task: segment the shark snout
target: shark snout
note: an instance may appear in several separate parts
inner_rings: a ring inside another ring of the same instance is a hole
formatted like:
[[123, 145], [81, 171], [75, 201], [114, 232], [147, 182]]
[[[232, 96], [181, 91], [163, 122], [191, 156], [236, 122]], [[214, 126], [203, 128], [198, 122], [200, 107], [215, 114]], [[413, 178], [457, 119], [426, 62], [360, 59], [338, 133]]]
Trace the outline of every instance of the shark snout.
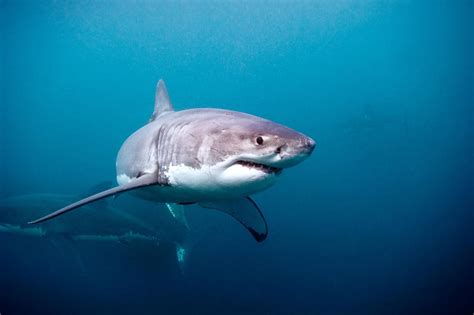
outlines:
[[316, 142], [312, 138], [305, 136], [304, 140], [302, 142], [303, 149], [309, 153], [307, 154], [311, 154], [314, 149], [316, 146]]
[[288, 150], [290, 154], [299, 155], [310, 155], [313, 151], [316, 145], [316, 143], [313, 139], [309, 137], [304, 135], [300, 135], [293, 143], [287, 146]]
[[274, 166], [284, 168], [290, 167], [300, 163], [305, 159], [310, 156], [316, 145], [316, 142], [312, 138], [302, 135], [297, 138], [294, 138], [283, 145], [277, 148], [276, 152], [276, 156], [278, 156], [278, 160]]

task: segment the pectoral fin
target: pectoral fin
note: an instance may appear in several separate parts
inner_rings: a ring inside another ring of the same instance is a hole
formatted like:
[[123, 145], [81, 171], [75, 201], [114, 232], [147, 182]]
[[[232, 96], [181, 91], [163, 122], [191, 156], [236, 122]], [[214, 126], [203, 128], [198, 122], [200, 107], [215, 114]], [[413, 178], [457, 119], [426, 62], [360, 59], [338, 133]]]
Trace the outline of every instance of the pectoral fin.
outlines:
[[258, 242], [262, 242], [266, 239], [268, 232], [267, 223], [262, 213], [255, 202], [249, 197], [242, 198], [229, 200], [199, 203], [202, 207], [214, 209], [224, 212], [230, 215], [247, 228], [247, 229]]
[[[90, 188], [89, 190], [82, 194], [78, 195], [78, 199], [82, 199], [87, 197], [91, 195], [93, 195], [111, 188], [114, 186], [112, 182], [113, 181], [103, 181], [91, 187]], [[106, 208], [108, 206], [107, 201], [106, 199], [101, 199], [99, 202], [99, 200], [93, 204], [94, 207], [100, 209]]]
[[166, 205], [171, 214], [177, 221], [188, 229], [189, 229], [189, 227], [185, 214], [184, 210], [184, 206], [182, 205], [177, 204], [173, 203], [166, 203]]
[[29, 224], [34, 224], [42, 222], [48, 220], [65, 213], [90, 203], [104, 198], [122, 193], [131, 190], [147, 186], [157, 185], [156, 174], [146, 174], [125, 184], [120, 186], [109, 189], [88, 197], [77, 202], [69, 205], [63, 208], [43, 217], [33, 221], [27, 223]]

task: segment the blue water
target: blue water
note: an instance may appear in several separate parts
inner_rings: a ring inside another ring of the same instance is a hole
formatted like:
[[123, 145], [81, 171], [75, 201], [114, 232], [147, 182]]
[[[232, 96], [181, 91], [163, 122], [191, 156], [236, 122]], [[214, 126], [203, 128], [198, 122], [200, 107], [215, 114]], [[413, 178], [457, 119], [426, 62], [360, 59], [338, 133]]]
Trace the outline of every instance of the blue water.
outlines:
[[[437, 314], [471, 314], [474, 310], [474, 190], [473, 1], [372, 1], [264, 2], [46, 1], [5, 1], [0, 1], [0, 101], [1, 197], [31, 193], [80, 194], [99, 181], [115, 179], [115, 156], [125, 138], [147, 121], [153, 110], [154, 87], [159, 78], [165, 79], [175, 108], [216, 107], [248, 112], [285, 124], [316, 139], [318, 146], [310, 158], [284, 174], [276, 186], [255, 196], [269, 224], [269, 239], [258, 245], [239, 224], [221, 213], [191, 207], [188, 214], [194, 242], [184, 274], [178, 268], [171, 248], [158, 255], [152, 249], [139, 251], [118, 245], [80, 245], [86, 270], [82, 273], [67, 252], [60, 254], [48, 243], [0, 235], [0, 314], [24, 314]], [[151, 207], [150, 211], [165, 211], [161, 206]]]

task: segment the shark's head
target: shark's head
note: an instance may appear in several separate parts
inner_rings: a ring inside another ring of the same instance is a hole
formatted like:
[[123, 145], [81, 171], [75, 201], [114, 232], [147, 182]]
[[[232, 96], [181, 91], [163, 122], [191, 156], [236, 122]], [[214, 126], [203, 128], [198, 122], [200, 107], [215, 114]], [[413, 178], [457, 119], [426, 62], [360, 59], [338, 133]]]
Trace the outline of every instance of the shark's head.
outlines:
[[252, 182], [273, 183], [275, 177], [282, 173], [284, 169], [294, 166], [310, 156], [315, 147], [315, 141], [309, 137], [289, 128], [274, 122], [254, 116], [240, 113], [236, 113], [231, 125], [227, 124], [220, 131], [221, 134], [216, 136], [213, 147], [215, 148], [225, 148], [227, 157], [222, 165], [222, 171], [221, 178], [241, 182], [242, 184]]
[[[273, 184], [284, 169], [294, 166], [310, 156], [315, 147], [315, 141], [309, 137], [303, 134], [277, 123], [255, 116], [233, 111], [210, 109], [195, 109], [175, 113], [179, 116], [186, 117], [185, 127], [176, 133], [178, 144], [174, 157], [178, 160], [171, 163], [179, 167], [168, 170], [170, 177], [184, 183], [190, 182], [189, 178], [179, 177], [183, 168], [197, 170], [193, 175], [196, 181], [195, 189], [207, 188], [217, 190], [221, 190], [238, 195], [249, 195], [267, 188]], [[199, 180], [200, 174], [207, 174]]]

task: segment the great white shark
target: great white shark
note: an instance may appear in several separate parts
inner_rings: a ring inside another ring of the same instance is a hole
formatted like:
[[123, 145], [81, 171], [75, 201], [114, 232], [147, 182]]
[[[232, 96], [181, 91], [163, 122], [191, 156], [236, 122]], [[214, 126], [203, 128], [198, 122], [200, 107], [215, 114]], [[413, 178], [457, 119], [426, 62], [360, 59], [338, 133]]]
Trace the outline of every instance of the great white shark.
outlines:
[[255, 239], [260, 242], [267, 238], [268, 230], [264, 216], [255, 202], [250, 196], [268, 188], [274, 184], [284, 169], [294, 166], [309, 157], [315, 147], [315, 141], [308, 136], [282, 125], [256, 116], [236, 111], [208, 108], [202, 108], [174, 111], [164, 81], [160, 80], [156, 86], [154, 111], [148, 123], [129, 136], [120, 148], [116, 161], [116, 171], [118, 186], [90, 196], [29, 223], [34, 224], [46, 221], [92, 202], [129, 191], [141, 198], [167, 204], [170, 211], [178, 217], [183, 217], [183, 206], [196, 203], [203, 207], [222, 211], [230, 215], [246, 227]]

